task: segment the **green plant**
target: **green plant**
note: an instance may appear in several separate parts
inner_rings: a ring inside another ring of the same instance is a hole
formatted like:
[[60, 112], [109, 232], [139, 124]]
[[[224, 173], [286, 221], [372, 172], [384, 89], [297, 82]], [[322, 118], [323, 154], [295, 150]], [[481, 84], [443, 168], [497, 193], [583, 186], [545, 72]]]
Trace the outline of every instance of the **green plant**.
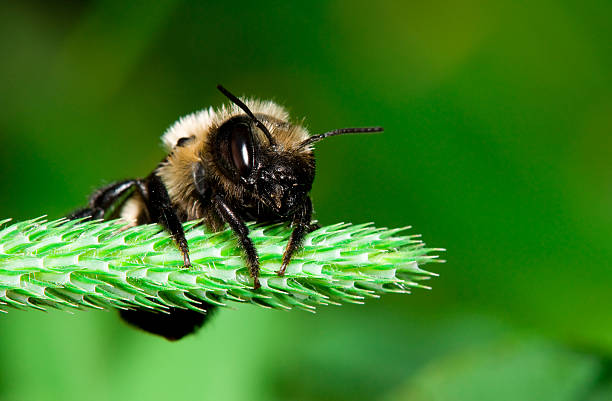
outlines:
[[33, 308], [128, 308], [132, 307], [160, 310], [172, 306], [196, 309], [192, 300], [202, 300], [223, 305], [228, 301], [250, 302], [266, 307], [289, 309], [295, 307], [313, 311], [317, 305], [338, 304], [344, 302], [358, 303], [386, 292], [408, 293], [411, 288], [427, 288], [421, 282], [435, 275], [420, 268], [423, 264], [437, 260], [434, 252], [442, 249], [426, 248], [416, 235], [401, 235], [406, 229], [380, 229], [370, 225], [336, 224], [318, 229], [307, 236], [303, 248], [293, 259], [284, 278], [276, 275], [290, 230], [287, 225], [250, 225], [251, 236], [259, 252], [261, 264], [261, 289], [254, 290], [240, 250], [231, 231], [211, 233], [196, 221], [184, 224], [193, 268], [183, 270], [181, 255], [168, 234], [155, 224], [128, 228], [121, 221], [91, 222], [58, 220], [48, 221], [41, 218], [12, 224], [7, 220], [0, 221], [0, 307]]

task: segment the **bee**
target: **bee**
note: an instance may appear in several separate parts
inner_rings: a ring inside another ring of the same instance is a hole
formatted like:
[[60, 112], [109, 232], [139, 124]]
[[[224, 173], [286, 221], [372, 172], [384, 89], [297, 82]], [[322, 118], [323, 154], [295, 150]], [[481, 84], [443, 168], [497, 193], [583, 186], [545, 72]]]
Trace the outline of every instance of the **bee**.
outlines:
[[[163, 134], [162, 141], [168, 154], [146, 178], [125, 180], [113, 183], [94, 192], [87, 206], [66, 216], [71, 219], [106, 219], [123, 218], [131, 226], [157, 222], [168, 231], [181, 252], [185, 268], [191, 267], [189, 249], [182, 223], [199, 218], [210, 230], [219, 231], [227, 224], [235, 234], [243, 253], [255, 289], [260, 287], [258, 254], [250, 238], [246, 220], [262, 223], [291, 222], [292, 231], [284, 252], [278, 274], [282, 276], [295, 252], [300, 248], [305, 235], [318, 227], [311, 222], [313, 207], [309, 196], [315, 173], [314, 144], [328, 137], [352, 133], [366, 133], [383, 131], [380, 127], [338, 129], [311, 137], [304, 126], [291, 123], [287, 111], [274, 102], [249, 99], [241, 100], [220, 85], [216, 88], [232, 102], [217, 109], [210, 108], [182, 117]], [[198, 306], [204, 313], [178, 308], [171, 308], [165, 313], [137, 310], [120, 310], [121, 317], [129, 323], [144, 330], [171, 340], [177, 340], [195, 331], [202, 326], [216, 305], [201, 301]]]

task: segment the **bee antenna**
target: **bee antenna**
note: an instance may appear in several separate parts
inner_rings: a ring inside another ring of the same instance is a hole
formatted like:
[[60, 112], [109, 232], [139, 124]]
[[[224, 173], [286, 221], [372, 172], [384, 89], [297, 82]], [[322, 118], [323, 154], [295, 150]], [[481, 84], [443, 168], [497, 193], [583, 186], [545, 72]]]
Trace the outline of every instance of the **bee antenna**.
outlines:
[[328, 137], [346, 134], [371, 133], [375, 133], [384, 131], [382, 127], [365, 127], [363, 128], [346, 128], [338, 129], [321, 134], [312, 136], [300, 143], [298, 149], [302, 148], [317, 142]]
[[264, 133], [268, 140], [271, 145], [277, 145], [273, 138], [271, 134], [264, 124], [254, 116], [254, 115], [246, 105], [237, 97], [231, 93], [225, 88], [221, 85], [217, 85], [217, 89], [227, 97], [231, 101], [235, 104], [247, 114]]

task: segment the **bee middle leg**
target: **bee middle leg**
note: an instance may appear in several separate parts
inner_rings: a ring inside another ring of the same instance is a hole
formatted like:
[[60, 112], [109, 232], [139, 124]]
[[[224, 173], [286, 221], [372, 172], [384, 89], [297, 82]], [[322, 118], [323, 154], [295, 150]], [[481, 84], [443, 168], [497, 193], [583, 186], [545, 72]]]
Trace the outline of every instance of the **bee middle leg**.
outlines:
[[145, 179], [143, 194], [143, 198], [152, 221], [163, 225], [169, 232], [181, 251], [184, 261], [184, 267], [189, 268], [191, 264], [189, 256], [189, 249], [182, 224], [172, 204], [166, 188], [160, 178], [154, 173]]
[[261, 286], [258, 278], [259, 276], [259, 258], [253, 243], [251, 239], [248, 237], [249, 231], [244, 221], [225, 201], [219, 194], [212, 196], [212, 201], [216, 211], [238, 237], [240, 245], [245, 252], [250, 273], [254, 280], [254, 290]]

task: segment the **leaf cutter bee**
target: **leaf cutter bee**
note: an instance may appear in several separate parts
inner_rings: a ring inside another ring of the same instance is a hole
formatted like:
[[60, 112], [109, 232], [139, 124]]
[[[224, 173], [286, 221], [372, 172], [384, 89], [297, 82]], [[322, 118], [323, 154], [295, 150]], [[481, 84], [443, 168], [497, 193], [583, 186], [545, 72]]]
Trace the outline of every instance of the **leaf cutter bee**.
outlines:
[[[209, 229], [219, 231], [227, 224], [235, 234], [242, 249], [255, 289], [259, 287], [259, 260], [245, 221], [255, 221], [261, 223], [290, 222], [293, 228], [283, 256], [279, 275], [283, 275], [292, 256], [300, 247], [305, 235], [318, 226], [311, 224], [312, 204], [308, 195], [314, 179], [315, 169], [313, 145], [324, 138], [343, 134], [377, 132], [382, 131], [381, 127], [338, 129], [311, 137], [304, 126], [291, 123], [285, 109], [273, 102], [250, 99], [241, 100], [219, 85], [218, 89], [233, 103], [218, 109], [209, 108], [181, 118], [165, 132], [162, 139], [168, 154], [147, 178], [126, 180], [113, 183], [94, 192], [87, 207], [73, 212], [68, 218], [102, 219], [123, 218], [133, 225], [159, 223], [169, 232], [183, 255], [185, 269], [191, 266], [188, 244], [181, 223], [200, 218]], [[170, 340], [177, 340], [193, 332], [203, 324], [215, 305], [203, 301], [197, 306], [207, 313], [202, 313], [173, 307], [166, 313], [137, 310], [121, 310], [120, 314], [124, 320], [146, 331], [160, 335]]]

